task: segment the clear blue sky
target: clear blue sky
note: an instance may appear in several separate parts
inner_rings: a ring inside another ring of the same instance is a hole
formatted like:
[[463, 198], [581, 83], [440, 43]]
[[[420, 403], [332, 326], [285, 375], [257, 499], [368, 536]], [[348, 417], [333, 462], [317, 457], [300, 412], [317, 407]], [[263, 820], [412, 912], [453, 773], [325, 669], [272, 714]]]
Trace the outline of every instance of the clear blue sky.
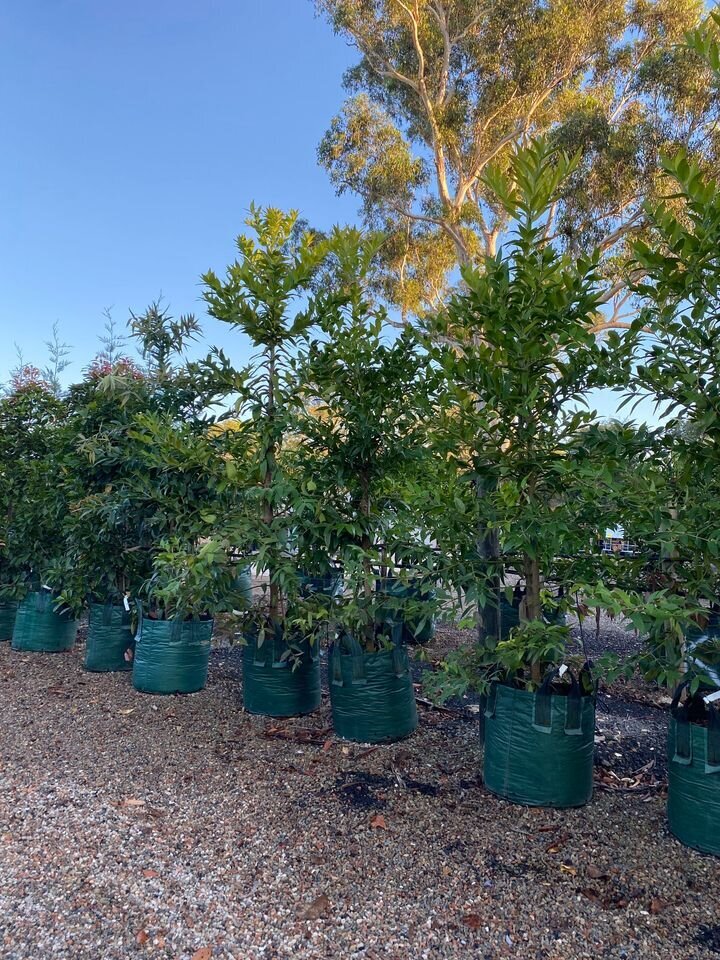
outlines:
[[[336, 198], [324, 171], [316, 165], [316, 145], [344, 98], [340, 77], [354, 54], [316, 15], [309, 0], [9, 0], [0, 5], [0, 112], [4, 131], [0, 162], [0, 383], [14, 362], [15, 341], [29, 360], [43, 366], [47, 356], [43, 343], [58, 319], [62, 336], [75, 347], [69, 376], [77, 375], [94, 353], [103, 307], [113, 306], [114, 318], [124, 323], [130, 307], [139, 311], [162, 291], [175, 312], [203, 313], [198, 276], [210, 266], [219, 271], [235, 256], [234, 237], [241, 231], [250, 201], [297, 209], [320, 228], [355, 219], [358, 202], [353, 197]], [[238, 337], [208, 320], [207, 339], [230, 346], [238, 360], [246, 348]]]
[[[336, 197], [323, 170], [316, 164], [316, 146], [344, 98], [340, 78], [356, 54], [317, 17], [309, 0], [41, 0], [8, 0], [0, 5], [0, 108], [4, 132], [0, 161], [0, 384], [15, 362], [15, 343], [28, 361], [43, 366], [47, 358], [44, 344], [57, 320], [62, 338], [74, 346], [66, 380], [77, 377], [96, 351], [104, 307], [111, 307], [119, 325], [162, 293], [176, 313], [193, 311], [204, 317], [198, 276], [210, 266], [219, 272], [235, 255], [234, 243], [252, 201], [297, 209], [319, 228], [355, 220], [358, 202], [353, 196]], [[206, 318], [206, 340], [224, 345], [238, 362], [248, 355], [243, 337]], [[607, 393], [597, 400], [601, 415], [612, 414], [616, 399]]]

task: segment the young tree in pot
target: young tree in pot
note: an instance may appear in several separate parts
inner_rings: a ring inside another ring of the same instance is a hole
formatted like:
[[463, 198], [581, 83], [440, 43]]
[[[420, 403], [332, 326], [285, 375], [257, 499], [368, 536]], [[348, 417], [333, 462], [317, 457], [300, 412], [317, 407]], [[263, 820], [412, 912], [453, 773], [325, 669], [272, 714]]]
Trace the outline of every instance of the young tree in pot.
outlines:
[[189, 548], [183, 541], [171, 540], [163, 543], [154, 560], [152, 576], [143, 589], [147, 605], [138, 602], [139, 617], [136, 650], [133, 666], [133, 685], [139, 691], [157, 694], [190, 693], [202, 690], [206, 686], [215, 614], [228, 611], [228, 597], [232, 594], [237, 576], [237, 567], [228, 544], [211, 538]]
[[[50, 576], [62, 582], [61, 601], [72, 606], [87, 602], [89, 615], [84, 667], [97, 672], [131, 670], [134, 642], [131, 626], [131, 601], [151, 573], [151, 555], [145, 532], [146, 515], [130, 497], [128, 488], [141, 465], [129, 431], [137, 414], [150, 409], [153, 387], [137, 366], [125, 357], [112, 355], [109, 359], [101, 356], [88, 369], [82, 383], [72, 386], [68, 394], [69, 416], [64, 428], [66, 436], [65, 472], [73, 477], [74, 499], [68, 503], [66, 553]], [[117, 389], [107, 389], [109, 377]]]
[[37, 369], [26, 366], [16, 372], [9, 394], [0, 400], [0, 460], [3, 480], [2, 511], [0, 518], [0, 598], [5, 604], [6, 633], [14, 610], [13, 603], [18, 603], [12, 634], [13, 649], [55, 652], [69, 649], [75, 643], [77, 624], [73, 610], [58, 602], [57, 593], [47, 586], [50, 572], [64, 552], [67, 486], [61, 476], [63, 432], [62, 425], [67, 412], [65, 402], [57, 397]]
[[[563, 667], [569, 627], [548, 622], [544, 616], [549, 577], [559, 556], [573, 556], [606, 521], [602, 515], [589, 527], [577, 527], [577, 507], [567, 492], [578, 469], [578, 459], [568, 452], [594, 416], [580, 404], [589, 389], [606, 385], [623, 371], [628, 350], [613, 333], [600, 345], [590, 330], [599, 306], [597, 258], [575, 260], [557, 252], [548, 238], [547, 216], [574, 164], [540, 140], [515, 154], [507, 174], [495, 169], [489, 177], [498, 200], [518, 226], [514, 239], [485, 261], [482, 271], [469, 268], [462, 273], [467, 287], [432, 322], [430, 349], [446, 375], [448, 408], [440, 447], [455, 459], [469, 486], [479, 481], [485, 496], [466, 499], [467, 536], [471, 538], [479, 527], [497, 531], [501, 562], [516, 571], [523, 583], [519, 626], [504, 640], [491, 639], [470, 658], [477, 670], [475, 682], [488, 691], [485, 724], [485, 783], [492, 792], [520, 803], [560, 807], [584, 804], [591, 796], [594, 724], [594, 687], [583, 669], [578, 676]], [[479, 616], [486, 602], [496, 602], [493, 586], [499, 569], [479, 558], [475, 570], [461, 569], [477, 581], [456, 584], [474, 592]]]
[[[665, 630], [661, 643], [653, 647], [664, 653], [664, 672], [677, 679], [686, 672], [690, 686], [681, 685], [676, 693], [670, 730], [668, 814], [671, 832], [685, 844], [720, 855], [720, 714], [711, 689], [720, 687], [720, 676], [712, 664], [720, 657], [718, 634], [712, 627], [712, 614], [718, 603], [718, 565], [720, 561], [720, 345], [720, 183], [705, 174], [682, 154], [666, 161], [668, 200], [648, 211], [659, 240], [657, 247], [636, 244], [637, 271], [643, 278], [635, 287], [648, 303], [638, 323], [653, 322], [653, 334], [638, 369], [635, 390], [655, 397], [668, 421], [665, 435], [674, 467], [674, 500], [667, 523], [658, 535], [664, 549], [667, 587], [679, 604], [698, 607], [707, 627], [701, 631]], [[697, 36], [694, 42], [720, 73], [717, 35]], [[688, 699], [682, 704], [679, 696], [687, 688]]]
[[267, 576], [265, 596], [244, 619], [243, 698], [248, 712], [286, 717], [311, 712], [321, 703], [318, 649], [303, 632], [308, 624], [300, 592], [300, 582], [290, 534], [293, 525], [292, 506], [296, 496], [295, 479], [283, 462], [283, 449], [289, 435], [295, 432], [295, 417], [302, 404], [301, 387], [290, 364], [295, 350], [316, 318], [312, 300], [292, 315], [293, 304], [310, 294], [312, 280], [326, 252], [310, 233], [298, 235], [297, 214], [253, 208], [247, 223], [255, 235], [238, 237], [239, 258], [228, 267], [224, 281], [210, 271], [204, 276], [206, 301], [209, 314], [246, 334], [257, 352], [245, 369], [236, 369], [221, 351], [195, 367], [196, 376], [205, 382], [208, 395], [233, 406], [218, 418], [217, 428], [230, 421], [229, 449], [238, 451], [240, 468], [232, 468], [233, 480], [245, 499], [245, 507], [235, 515], [235, 542], [242, 545], [258, 574]]
[[332, 613], [338, 632], [329, 654], [330, 691], [335, 731], [341, 738], [376, 743], [409, 735], [418, 722], [407, 652], [402, 642], [403, 609], [410, 599], [378, 587], [378, 570], [396, 554], [413, 554], [419, 568], [424, 557], [424, 547], [413, 539], [412, 515], [397, 495], [399, 487], [392, 481], [418, 469], [419, 462], [427, 456], [422, 425], [428, 391], [423, 376], [426, 363], [410, 330], [395, 338], [389, 337], [386, 310], [373, 304], [368, 294], [368, 277], [381, 240], [376, 236], [363, 237], [355, 230], [336, 230], [330, 242], [337, 268], [333, 292], [321, 298], [318, 311], [323, 335], [313, 340], [297, 366], [314, 411], [302, 424], [299, 456], [305, 459], [306, 501], [297, 508], [302, 524], [314, 526], [318, 539], [335, 545], [344, 565], [345, 593], [338, 597]]

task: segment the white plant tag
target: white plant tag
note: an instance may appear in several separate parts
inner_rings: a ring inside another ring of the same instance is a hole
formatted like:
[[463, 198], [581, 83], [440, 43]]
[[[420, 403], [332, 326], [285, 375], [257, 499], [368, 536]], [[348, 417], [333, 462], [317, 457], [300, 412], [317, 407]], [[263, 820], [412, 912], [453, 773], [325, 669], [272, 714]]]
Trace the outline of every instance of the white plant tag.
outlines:
[[123, 598], [123, 602], [126, 612], [130, 612], [130, 606], [129, 602], [128, 597], [126, 594]]
[[569, 668], [566, 664], [562, 664], [559, 669], [559, 677], [562, 678]]
[[709, 705], [720, 700], [720, 690], [719, 690], [711, 694], [707, 695], [703, 698], [705, 703]]

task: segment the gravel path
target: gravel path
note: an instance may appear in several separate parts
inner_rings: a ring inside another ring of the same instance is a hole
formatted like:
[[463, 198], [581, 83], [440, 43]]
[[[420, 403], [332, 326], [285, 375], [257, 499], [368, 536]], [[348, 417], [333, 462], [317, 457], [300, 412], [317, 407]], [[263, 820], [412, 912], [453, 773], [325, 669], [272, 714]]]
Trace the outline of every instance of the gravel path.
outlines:
[[[423, 710], [418, 734], [401, 743], [374, 749], [333, 740], [327, 706], [314, 717], [280, 723], [244, 715], [240, 707], [240, 650], [214, 651], [208, 689], [193, 696], [162, 698], [135, 693], [127, 675], [93, 675], [81, 671], [81, 650], [59, 655], [14, 654], [4, 643], [0, 647], [0, 947], [3, 960], [121, 960], [143, 958], [264, 960], [466, 958], [685, 960], [720, 956], [720, 862], [680, 847], [666, 832], [661, 788], [624, 793], [601, 785], [588, 808], [564, 812], [520, 808], [492, 798], [480, 784], [476, 720], [470, 716]], [[601, 778], [627, 751], [611, 696], [600, 720]], [[627, 708], [651, 711], [663, 728], [666, 712], [634, 703]], [[642, 713], [627, 744], [648, 725]]]

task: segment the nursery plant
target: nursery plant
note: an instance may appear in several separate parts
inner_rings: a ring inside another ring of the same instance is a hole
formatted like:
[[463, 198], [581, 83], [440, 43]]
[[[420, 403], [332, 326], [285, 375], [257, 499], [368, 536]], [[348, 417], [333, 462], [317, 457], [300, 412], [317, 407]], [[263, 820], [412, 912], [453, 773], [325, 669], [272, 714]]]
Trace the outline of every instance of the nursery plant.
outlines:
[[52, 392], [51, 386], [37, 369], [26, 365], [15, 373], [8, 393], [0, 399], [0, 563], [0, 600], [2, 604], [3, 634], [8, 635], [12, 622], [12, 639], [15, 648], [55, 651], [67, 649], [74, 644], [77, 626], [71, 611], [58, 604], [57, 592], [49, 587], [51, 570], [65, 551], [67, 501], [69, 481], [63, 474], [62, 459], [63, 424], [67, 413], [66, 403]]
[[237, 238], [238, 257], [222, 279], [210, 270], [204, 277], [204, 296], [210, 315], [246, 335], [255, 352], [247, 366], [236, 368], [223, 351], [215, 351], [193, 369], [211, 403], [223, 407], [216, 417], [215, 430], [225, 430], [230, 455], [226, 463], [227, 475], [243, 500], [232, 516], [232, 535], [260, 577], [263, 594], [243, 619], [244, 653], [243, 694], [246, 710], [278, 716], [311, 712], [320, 704], [319, 653], [313, 639], [311, 608], [301, 595], [297, 558], [292, 547], [293, 507], [297, 491], [296, 481], [283, 458], [296, 432], [295, 419], [304, 397], [292, 363], [297, 349], [317, 317], [310, 286], [325, 255], [325, 247], [312, 233], [299, 230], [297, 213], [253, 207], [247, 223], [252, 233]]
[[[469, 667], [468, 682], [487, 690], [485, 780], [489, 789], [520, 802], [558, 806], [586, 803], [591, 794], [595, 687], [586, 668], [568, 669], [569, 628], [546, 613], [574, 604], [579, 587], [569, 589], [560, 605], [551, 588], [559, 557], [571, 557], [596, 542], [607, 517], [587, 510], [581, 487], [612, 489], [614, 475], [594, 453], [593, 444], [579, 442], [588, 436], [595, 415], [586, 405], [588, 391], [623, 379], [632, 345], [611, 332], [601, 343], [592, 333], [593, 319], [599, 308], [598, 256], [575, 259], [558, 251], [547, 235], [548, 214], [577, 164], [541, 139], [514, 154], [509, 172], [493, 169], [487, 176], [498, 201], [517, 225], [516, 235], [479, 269], [467, 268], [462, 272], [466, 287], [429, 325], [429, 347], [446, 378], [445, 410], [435, 439], [442, 454], [451, 458], [468, 488], [449, 527], [461, 541], [496, 534], [496, 555], [478, 549], [476, 564], [449, 573], [477, 616], [517, 594], [519, 622], [508, 636], [487, 631], [476, 655], [459, 660]], [[517, 575], [519, 587], [505, 583], [508, 571]], [[567, 588], [573, 584], [573, 570], [566, 570]], [[468, 546], [457, 553], [468, 560]]]
[[[666, 618], [660, 631], [660, 641], [649, 646], [648, 655], [659, 660], [662, 674], [673, 681], [685, 677], [676, 690], [669, 739], [669, 779], [668, 814], [671, 831], [686, 844], [720, 855], [720, 715], [716, 693], [720, 680], [714, 668], [720, 647], [717, 625], [720, 495], [720, 270], [717, 253], [720, 236], [720, 184], [705, 173], [682, 152], [665, 159], [666, 200], [647, 210], [659, 241], [656, 245], [636, 244], [637, 291], [646, 304], [637, 324], [653, 323], [653, 337], [646, 340], [633, 391], [655, 398], [666, 425], [665, 435], [675, 479], [674, 494], [660, 537], [666, 558], [666, 588], [683, 614], [696, 617], [696, 629], [677, 629], [677, 619]], [[717, 69], [717, 42], [710, 36], [694, 38]]]
[[318, 332], [298, 361], [298, 373], [308, 398], [297, 454], [304, 480], [296, 512], [299, 526], [341, 559], [346, 587], [331, 610], [337, 633], [329, 654], [331, 702], [336, 733], [348, 739], [373, 742], [407, 736], [417, 721], [413, 685], [401, 632], [411, 606], [418, 625], [431, 618], [430, 597], [421, 590], [424, 560], [432, 567], [431, 551], [418, 539], [411, 511], [401, 496], [420, 476], [429, 456], [424, 430], [432, 379], [427, 377], [427, 361], [411, 331], [394, 336], [384, 307], [373, 302], [368, 284], [383, 237], [336, 229], [330, 239], [330, 258], [333, 264], [333, 290], [318, 297]]

